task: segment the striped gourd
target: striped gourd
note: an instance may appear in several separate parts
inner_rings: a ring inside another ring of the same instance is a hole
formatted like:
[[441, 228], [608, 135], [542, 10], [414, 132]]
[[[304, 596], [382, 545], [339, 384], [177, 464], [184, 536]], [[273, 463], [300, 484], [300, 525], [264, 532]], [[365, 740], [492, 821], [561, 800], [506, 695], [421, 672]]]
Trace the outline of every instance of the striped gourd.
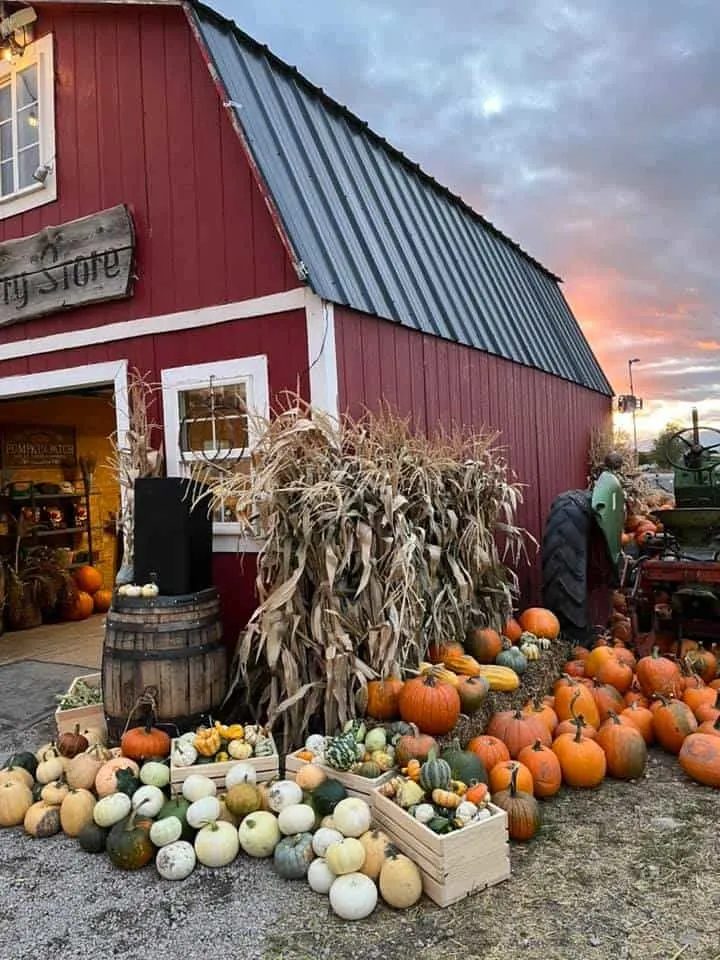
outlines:
[[475, 658], [467, 654], [460, 655], [452, 654], [444, 659], [444, 665], [451, 671], [457, 674], [467, 676], [479, 676], [481, 672], [481, 666]]
[[429, 793], [436, 789], [441, 789], [446, 790], [450, 788], [452, 777], [452, 770], [448, 762], [439, 758], [430, 758], [422, 766], [420, 772], [420, 785]]
[[336, 737], [329, 738], [325, 747], [325, 761], [327, 765], [340, 771], [348, 771], [356, 763], [357, 759], [356, 742], [354, 732], [351, 730]]
[[517, 673], [513, 670], [506, 667], [494, 665], [480, 665], [480, 671], [479, 676], [483, 677], [488, 681], [491, 690], [495, 690], [505, 692], [516, 690], [520, 684], [520, 679]]

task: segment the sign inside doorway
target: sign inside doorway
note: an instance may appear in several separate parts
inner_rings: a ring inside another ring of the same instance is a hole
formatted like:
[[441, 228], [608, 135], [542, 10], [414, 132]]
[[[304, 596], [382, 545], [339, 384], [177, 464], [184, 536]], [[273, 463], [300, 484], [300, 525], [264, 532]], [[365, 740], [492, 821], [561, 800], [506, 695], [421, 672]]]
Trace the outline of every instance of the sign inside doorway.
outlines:
[[76, 437], [74, 427], [54, 426], [50, 428], [35, 426], [12, 426], [2, 427], [1, 456], [2, 469], [27, 468], [60, 467], [76, 462]]
[[95, 302], [125, 298], [132, 294], [133, 268], [135, 240], [132, 219], [127, 207], [121, 204], [112, 208], [56, 227], [50, 226], [34, 235], [0, 244], [0, 327]]

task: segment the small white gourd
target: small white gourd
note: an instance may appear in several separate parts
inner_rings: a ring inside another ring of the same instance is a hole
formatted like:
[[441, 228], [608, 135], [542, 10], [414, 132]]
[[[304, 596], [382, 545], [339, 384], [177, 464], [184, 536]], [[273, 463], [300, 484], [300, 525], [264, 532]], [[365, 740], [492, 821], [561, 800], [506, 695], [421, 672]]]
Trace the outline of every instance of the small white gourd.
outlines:
[[177, 841], [162, 847], [158, 852], [155, 861], [157, 872], [163, 879], [177, 881], [186, 879], [195, 868], [197, 860], [193, 845], [186, 841]]
[[314, 892], [326, 895], [328, 894], [336, 876], [332, 871], [324, 858], [319, 857], [312, 861], [309, 866], [307, 877], [309, 885]]
[[169, 784], [170, 778], [170, 772], [169, 768], [166, 764], [155, 761], [148, 761], [141, 766], [139, 777], [143, 784], [155, 786], [161, 789]]
[[462, 801], [455, 810], [455, 819], [464, 825], [470, 823], [478, 812], [478, 808], [477, 805], [469, 801]]
[[370, 807], [366, 801], [358, 797], [349, 797], [340, 801], [336, 806], [333, 812], [333, 818], [337, 829], [346, 837], [357, 838], [369, 830], [372, 817]]
[[281, 833], [288, 836], [300, 833], [310, 832], [314, 829], [316, 815], [312, 807], [307, 804], [299, 803], [286, 806], [281, 809], [278, 815], [278, 823]]
[[250, 763], [240, 762], [231, 767], [226, 776], [225, 783], [226, 791], [232, 787], [241, 784], [255, 784], [257, 780], [257, 772], [254, 766]]
[[246, 760], [253, 756], [253, 749], [251, 745], [240, 739], [234, 739], [229, 742], [227, 748], [228, 755], [233, 759], [238, 760]]
[[188, 824], [195, 829], [199, 829], [209, 823], [217, 821], [220, 817], [222, 808], [219, 799], [214, 796], [205, 796], [191, 803], [186, 812], [186, 819]]
[[146, 583], [141, 588], [141, 596], [145, 598], [153, 598], [159, 595], [159, 586], [155, 583]]
[[352, 873], [338, 877], [333, 883], [329, 892], [331, 909], [344, 920], [357, 920], [364, 919], [372, 913], [377, 903], [378, 893], [375, 883], [368, 877], [360, 873]]
[[173, 742], [171, 757], [171, 762], [173, 766], [181, 768], [194, 765], [197, 759], [197, 752], [191, 741], [181, 738]]
[[139, 811], [141, 815], [151, 818], [155, 817], [159, 813], [166, 801], [165, 796], [160, 788], [152, 785], [145, 785], [138, 788], [133, 794], [131, 800], [132, 809]]
[[150, 839], [153, 844], [158, 847], [163, 847], [179, 840], [182, 834], [183, 826], [179, 818], [175, 816], [169, 816], [153, 823], [149, 832]]
[[211, 796], [215, 796], [217, 792], [217, 788], [215, 782], [211, 779], [201, 774], [190, 774], [184, 781], [182, 787], [182, 794], [191, 804], [203, 797]]
[[233, 861], [239, 852], [239, 840], [237, 828], [225, 821], [216, 821], [201, 828], [196, 835], [194, 843], [196, 855], [199, 862], [205, 866], [212, 867], [220, 867], [225, 866]]
[[112, 826], [128, 816], [132, 808], [130, 797], [123, 793], [114, 793], [100, 799], [95, 805], [93, 809], [93, 820], [98, 826], [107, 828]]
[[131, 584], [127, 586], [125, 595], [129, 597], [136, 598], [141, 596], [142, 592], [142, 586]]
[[295, 804], [301, 804], [303, 795], [301, 789], [294, 781], [286, 780], [279, 780], [270, 787], [267, 800], [270, 810], [279, 814], [283, 808]]
[[304, 745], [305, 749], [317, 755], [324, 755], [327, 738], [320, 734], [311, 734], [306, 740]]
[[329, 847], [332, 843], [341, 841], [343, 837], [339, 831], [331, 828], [321, 826], [313, 835], [312, 847], [317, 857], [324, 858]]
[[432, 805], [427, 803], [421, 803], [416, 806], [413, 812], [414, 818], [420, 822], [420, 823], [427, 824], [436, 816], [435, 811]]

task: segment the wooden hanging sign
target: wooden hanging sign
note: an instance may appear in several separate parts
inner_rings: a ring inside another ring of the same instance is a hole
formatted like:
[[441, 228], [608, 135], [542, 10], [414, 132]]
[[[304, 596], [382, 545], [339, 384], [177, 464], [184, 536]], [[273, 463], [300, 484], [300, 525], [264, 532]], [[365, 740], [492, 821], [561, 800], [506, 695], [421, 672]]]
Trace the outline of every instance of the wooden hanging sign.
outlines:
[[121, 204], [104, 211], [58, 226], [50, 226], [33, 235], [0, 244], [0, 326], [7, 325], [96, 302], [126, 298], [132, 294], [135, 239], [132, 219], [127, 206]]
[[57, 467], [76, 462], [76, 436], [74, 428], [62, 426], [43, 427], [39, 426], [9, 425], [2, 428], [1, 463], [3, 469]]

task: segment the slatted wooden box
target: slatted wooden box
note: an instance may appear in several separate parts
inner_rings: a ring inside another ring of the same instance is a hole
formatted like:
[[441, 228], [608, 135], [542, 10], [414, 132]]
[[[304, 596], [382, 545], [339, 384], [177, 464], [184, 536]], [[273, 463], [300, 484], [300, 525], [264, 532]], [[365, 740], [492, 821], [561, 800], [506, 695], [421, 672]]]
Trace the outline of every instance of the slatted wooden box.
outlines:
[[438, 835], [416, 820], [391, 800], [376, 792], [373, 799], [373, 824], [386, 833], [400, 850], [416, 862], [422, 873], [424, 892], [441, 907], [449, 906], [468, 896], [507, 879], [511, 876], [506, 813], [491, 804], [492, 817], [446, 835]]
[[[344, 785], [349, 795], [359, 797], [366, 800], [371, 806], [376, 788], [397, 774], [397, 770], [394, 769], [383, 774], [379, 777], [371, 779], [347, 772], [343, 772], [322, 764], [318, 764], [328, 777], [336, 780]], [[290, 754], [285, 756], [285, 776], [293, 781], [298, 770], [310, 762], [302, 759], [295, 754]]]
[[172, 751], [171, 749], [170, 782], [171, 794], [174, 796], [182, 792], [182, 785], [186, 778], [193, 774], [200, 774], [214, 780], [219, 794], [225, 792], [225, 779], [228, 772], [235, 766], [241, 763], [250, 764], [255, 768], [257, 783], [265, 783], [279, 778], [279, 756], [273, 739], [275, 753], [271, 755], [258, 757], [252, 757], [246, 760], [233, 760], [216, 763], [207, 763], [197, 764], [187, 767], [177, 767], [172, 764]]
[[[103, 704], [99, 703], [85, 706], [55, 711], [55, 718], [58, 738], [64, 732], [73, 732], [78, 723], [81, 729], [86, 728], [95, 728], [101, 730], [106, 739], [107, 733], [106, 719]], [[101, 674], [97, 673], [77, 677], [72, 681], [67, 694], [72, 695], [79, 681], [84, 681], [88, 686], [101, 690]]]

